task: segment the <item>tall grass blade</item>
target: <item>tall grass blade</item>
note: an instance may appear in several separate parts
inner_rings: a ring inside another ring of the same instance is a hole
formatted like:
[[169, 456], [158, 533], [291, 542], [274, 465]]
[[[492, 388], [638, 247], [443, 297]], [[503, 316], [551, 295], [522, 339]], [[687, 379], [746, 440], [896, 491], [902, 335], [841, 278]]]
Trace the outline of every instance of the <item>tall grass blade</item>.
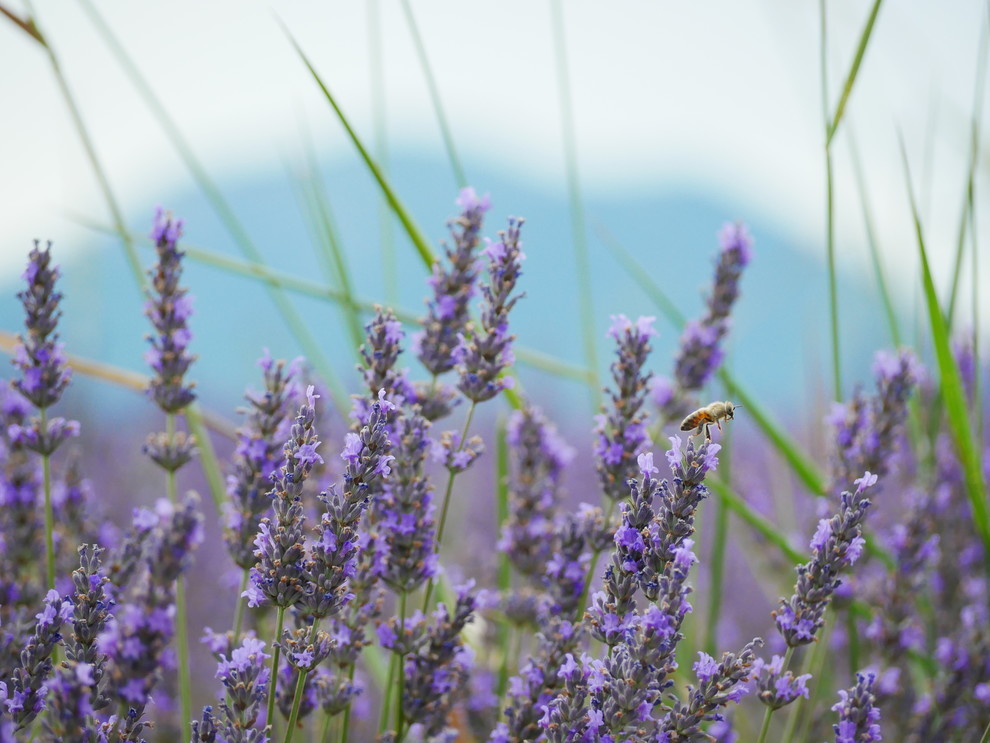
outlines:
[[202, 413], [198, 405], [192, 405], [184, 409], [183, 415], [191, 432], [195, 435], [200, 465], [207, 482], [209, 491], [218, 515], [222, 515], [224, 506], [227, 501], [227, 493], [225, 485], [225, 480], [219, 460], [204, 422]]
[[[373, 131], [374, 157], [383, 173], [387, 174], [389, 165], [387, 133], [386, 99], [385, 90], [383, 29], [380, 10], [381, 0], [369, 0], [366, 6], [369, 35], [369, 69]], [[378, 217], [380, 229], [380, 245], [382, 260], [382, 272], [385, 296], [388, 303], [393, 305], [398, 302], [399, 288], [393, 216], [392, 210], [385, 198], [378, 200]]]
[[714, 494], [721, 504], [736, 515], [776, 548], [789, 560], [796, 563], [802, 563], [806, 561], [807, 555], [793, 547], [775, 524], [754, 509], [721, 478], [708, 478], [705, 483]]
[[950, 329], [953, 327], [962, 267], [964, 248], [971, 215], [974, 209], [975, 178], [980, 152], [980, 139], [984, 94], [986, 85], [988, 28], [985, 22], [981, 27], [972, 118], [970, 129], [970, 148], [963, 202], [960, 220], [947, 317], [947, 323]]
[[598, 368], [595, 335], [596, 319], [593, 305], [590, 263], [577, 160], [577, 152], [566, 43], [561, 0], [550, 0], [559, 97], [567, 183], [572, 227], [574, 258], [577, 276], [577, 290], [585, 359], [585, 364], [594, 376], [590, 390], [593, 407], [597, 410], [601, 403], [601, 388], [598, 378]]
[[336, 100], [288, 29], [283, 27], [285, 34], [336, 114], [369, 171], [374, 177], [396, 215], [399, 219], [420, 256], [425, 266], [429, 269], [436, 260], [427, 240], [393, 189], [380, 168], [369, 153], [341, 109]]
[[990, 572], [990, 518], [987, 507], [987, 495], [981, 467], [980, 454], [973, 437], [971, 417], [960, 372], [951, 350], [948, 325], [940, 307], [928, 260], [922, 228], [912, 187], [908, 160], [904, 144], [902, 139], [900, 145], [901, 153], [921, 264], [924, 295], [931, 332], [931, 337], [939, 370], [939, 387], [946, 408], [948, 424], [963, 470], [967, 494], [971, 506], [974, 524], [983, 543], [988, 572]]
[[[192, 151], [166, 109], [158, 99], [104, 19], [89, 0], [80, 0], [83, 7], [115, 57], [157, 119], [227, 230], [243, 253], [256, 263], [264, 262], [260, 252], [220, 191]], [[351, 403], [336, 373], [300, 315], [282, 292], [275, 288], [270, 288], [269, 293], [277, 309], [306, 356], [327, 385], [337, 409], [345, 416]]]
[[835, 262], [834, 227], [834, 190], [830, 132], [833, 131], [828, 105], [827, 50], [827, 18], [825, 0], [819, 0], [820, 18], [820, 65], [822, 109], [826, 134], [825, 152], [826, 178], [826, 241], [828, 276], [829, 308], [834, 400], [838, 401], [842, 400], [841, 365], [838, 314], [837, 285]]
[[433, 72], [409, 0], [401, 0], [401, 4], [424, 76], [427, 84], [431, 102], [437, 119], [445, 149], [452, 169], [455, 181], [460, 189], [469, 185], [465, 172], [455, 146], [452, 134], [442, 102]]
[[866, 232], [871, 261], [878, 290], [880, 294], [892, 342], [896, 348], [901, 347], [901, 334], [881, 258], [869, 201], [859, 153], [854, 137], [850, 134], [848, 138], [853, 169], [860, 203], [862, 207], [864, 224]]
[[831, 121], [826, 130], [826, 147], [828, 148], [841, 122], [872, 33], [877, 16], [879, 12], [882, 0], [875, 0], [861, 34], [850, 70], [846, 78], [840, 98]]
[[126, 229], [122, 212], [110, 185], [108, 177], [96, 152], [95, 146], [84, 121], [81, 112], [69, 87], [54, 49], [50, 46], [37, 26], [32, 5], [27, 1], [30, 14], [28, 21], [29, 26], [37, 32], [36, 38], [41, 42], [48, 56], [58, 85], [82, 144], [110, 213], [115, 232], [122, 241], [129, 266], [138, 285], [143, 290], [146, 278], [138, 259], [135, 246]]

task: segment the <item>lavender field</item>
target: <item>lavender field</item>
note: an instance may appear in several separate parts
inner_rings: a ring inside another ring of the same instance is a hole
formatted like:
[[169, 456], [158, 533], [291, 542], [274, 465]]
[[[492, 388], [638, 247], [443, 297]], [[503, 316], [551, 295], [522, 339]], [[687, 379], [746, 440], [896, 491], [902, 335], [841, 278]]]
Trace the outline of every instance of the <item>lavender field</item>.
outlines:
[[[706, 221], [708, 238], [651, 253], [624, 248], [605, 225], [590, 244], [566, 94], [561, 97], [571, 231], [547, 246], [540, 213], [501, 217], [501, 194], [467, 184], [426, 56], [420, 57], [457, 185], [428, 209], [449, 215], [423, 232], [409, 203], [434, 189], [403, 189], [331, 92], [331, 83], [287, 28], [287, 45], [365, 171], [376, 208], [401, 239], [374, 259], [344, 242], [317, 174], [300, 185], [326, 274], [310, 271], [298, 245], [259, 251], [224, 196], [192, 158], [194, 215], [211, 207], [243, 256], [194, 245], [192, 218], [152, 201], [131, 229], [31, 3], [12, 9], [0, 0], [1, 18], [24, 44], [48, 54], [109, 215], [80, 218], [107, 243], [143, 303], [142, 336], [115, 339], [144, 365], [125, 367], [99, 353], [108, 331], [82, 319], [100, 299], [83, 291], [87, 266], [47, 238], [2, 247], [17, 256], [16, 325], [0, 329], [0, 348], [11, 361], [0, 395], [0, 741], [447, 742], [974, 742], [990, 742], [990, 436], [984, 425], [987, 373], [981, 299], [986, 144], [980, 139], [990, 7], [979, 7], [975, 99], [966, 124], [964, 183], [956, 183], [951, 251], [931, 249], [927, 206], [903, 138], [896, 178], [907, 195], [903, 257], [893, 271], [879, 246], [865, 190], [858, 193], [867, 240], [869, 306], [852, 319], [841, 301], [833, 144], [847, 137], [855, 88], [882, 15], [880, 0], [869, 8], [838, 80], [827, 83], [827, 14], [806, 13], [820, 23], [824, 114], [815, 157], [823, 189], [823, 258], [811, 276], [783, 272], [753, 219]], [[746, 336], [765, 334], [758, 354], [737, 347], [738, 319], [767, 299], [749, 278], [762, 262], [775, 290], [793, 297], [811, 283], [821, 290], [821, 337], [743, 321]], [[780, 368], [801, 353], [823, 359], [793, 390], [781, 382]], [[220, 288], [229, 278], [264, 289], [250, 308]], [[595, 293], [604, 261], [622, 274], [622, 292]], [[568, 88], [563, 24], [555, 26], [561, 90]], [[577, 362], [539, 340], [554, 333], [571, 338]], [[252, 348], [256, 366], [233, 369], [229, 346]], [[140, 315], [136, 302], [112, 302], [111, 313]], [[679, 301], [682, 286], [702, 287], [693, 305]], [[413, 5], [403, 1], [404, 19], [417, 35]], [[556, 24], [569, 6], [552, 2]], [[224, 276], [212, 284], [202, 264]]]

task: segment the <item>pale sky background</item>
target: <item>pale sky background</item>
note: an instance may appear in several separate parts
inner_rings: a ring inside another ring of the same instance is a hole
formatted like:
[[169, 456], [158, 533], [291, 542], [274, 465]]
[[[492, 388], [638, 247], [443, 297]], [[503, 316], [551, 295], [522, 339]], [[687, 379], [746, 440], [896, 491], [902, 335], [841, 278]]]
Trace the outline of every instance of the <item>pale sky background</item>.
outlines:
[[[821, 253], [824, 214], [818, 4], [813, 2], [563, 1], [582, 181], [585, 192], [630, 190], [645, 182], [681, 184], [774, 214], [799, 248]], [[215, 179], [281, 169], [298, 154], [301, 123], [314, 133], [321, 156], [352, 155], [352, 148], [276, 21], [279, 17], [301, 44], [367, 141], [373, 130], [369, 51], [369, 4], [356, 2], [155, 1], [99, 0], [96, 5]], [[967, 157], [980, 32], [986, 28], [986, 3], [975, 0], [885, 2], [835, 149], [837, 241], [843, 271], [868, 271], [859, 204], [849, 156], [849, 132], [856, 132], [878, 231], [895, 284], [915, 293], [917, 263], [896, 139], [903, 132], [922, 204], [931, 251], [943, 278], [954, 247]], [[560, 192], [565, 185], [549, 3], [542, 0], [505, 0], [495, 3], [414, 0], [413, 6], [462, 157], [492, 162]], [[107, 220], [105, 207], [42, 48], [3, 18], [0, 22], [0, 272], [20, 271], [26, 244], [35, 236], [51, 237], [64, 251], [93, 248], [97, 241], [65, 216], [79, 212]], [[146, 214], [162, 193], [193, 186], [187, 171], [79, 2], [33, 2], [40, 26], [55, 48], [125, 212]], [[437, 126], [401, 7], [391, 0], [376, 3], [382, 19], [389, 147], [437, 147]], [[830, 105], [834, 106], [871, 3], [831, 0], [828, 4]], [[986, 204], [988, 149], [984, 145], [977, 189]], [[990, 219], [978, 214], [980, 245], [990, 244]], [[990, 279], [990, 261], [982, 260], [983, 285]], [[22, 2], [9, 0], [11, 10], [25, 12]]]

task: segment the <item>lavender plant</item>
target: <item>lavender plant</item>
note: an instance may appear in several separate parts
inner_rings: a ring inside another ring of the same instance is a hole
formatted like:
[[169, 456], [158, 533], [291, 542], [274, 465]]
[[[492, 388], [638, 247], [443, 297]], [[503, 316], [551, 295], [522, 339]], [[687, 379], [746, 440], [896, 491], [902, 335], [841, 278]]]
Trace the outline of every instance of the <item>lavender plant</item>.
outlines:
[[[917, 360], [907, 351], [877, 356], [875, 396], [857, 392], [827, 418], [834, 434], [826, 507], [835, 511], [818, 521], [792, 595], [781, 599], [771, 619], [744, 585], [724, 584], [723, 623], [713, 639], [741, 649], [721, 654], [697, 652], [692, 610], [709, 586], [695, 550], [703, 502], [759, 476], [751, 466], [758, 443], [740, 426], [738, 467], [730, 485], [720, 443], [671, 437], [665, 478], [654, 461], [644, 404], [651, 382], [652, 318], [613, 317], [612, 388], [584, 460], [597, 474], [574, 482], [581, 463], [544, 411], [525, 395], [507, 425], [506, 519], [489, 545], [489, 532], [471, 532], [473, 552], [504, 555], [497, 592], [466, 585], [450, 593], [440, 579], [460, 568], [438, 550], [451, 495], [464, 493], [478, 509], [491, 507], [481, 470], [469, 493], [454, 477], [478, 464], [483, 439], [469, 431], [475, 408], [511, 387], [514, 361], [509, 316], [520, 296], [520, 219], [478, 255], [487, 200], [464, 190], [444, 262], [434, 269], [427, 316], [413, 346], [429, 377], [419, 382], [403, 364], [404, 329], [393, 310], [374, 306], [360, 353], [361, 390], [348, 423], [317, 419], [315, 386], [299, 394], [299, 366], [262, 358], [264, 390], [248, 394], [247, 416], [234, 444], [222, 531], [231, 565], [248, 575], [231, 627], [205, 631], [204, 644], [217, 660], [216, 697], [192, 720], [188, 654], [183, 651], [182, 585], [205, 525], [195, 497], [177, 498], [175, 473], [193, 458], [195, 441], [176, 431], [175, 417], [192, 404], [189, 296], [181, 285], [180, 224], [160, 212], [153, 233], [159, 258], [146, 311], [154, 327], [148, 359], [155, 374], [148, 392], [166, 415], [166, 432], [153, 436], [145, 450], [168, 474], [168, 498], [151, 509], [137, 508], [125, 533], [95, 527], [90, 491], [74, 461], [50, 477], [50, 504], [59, 517], [46, 534], [44, 511], [46, 476], [37, 455], [62, 436], [39, 424], [68, 381], [54, 332], [58, 303], [48, 252], [35, 248], [28, 313], [38, 330], [20, 354], [23, 380], [0, 396], [0, 738], [28, 737], [86, 741], [172, 740], [270, 742], [382, 739], [410, 743], [467, 738], [509, 742], [767, 740], [772, 713], [788, 706], [786, 740], [880, 740], [881, 709], [888, 740], [978, 740], [990, 722], [990, 642], [983, 546], [974, 528], [962, 465]], [[717, 370], [751, 241], [744, 227], [727, 228], [705, 319], [686, 329], [664, 418], [687, 405]], [[728, 532], [734, 540], [752, 525], [766, 538], [769, 518], [741, 498], [727, 501], [748, 525]], [[916, 430], [932, 434], [920, 450], [902, 436], [911, 393], [921, 387]], [[839, 692], [838, 722], [816, 707], [835, 692], [829, 680], [857, 674], [857, 686]], [[435, 425], [461, 399], [470, 405], [461, 431], [438, 431]], [[768, 657], [760, 657], [762, 641], [739, 642], [772, 623], [780, 635]], [[863, 671], [834, 650], [855, 640], [872, 665]], [[825, 632], [827, 607], [835, 605], [861, 619]], [[490, 586], [495, 568], [478, 557], [464, 567]], [[433, 479], [440, 472], [448, 484], [438, 519]], [[765, 709], [759, 734], [745, 720], [761, 703]], [[183, 709], [177, 730], [168, 708], [176, 691]], [[872, 493], [883, 476], [889, 496], [874, 508]], [[974, 356], [967, 389], [976, 395], [980, 360]], [[339, 444], [340, 459], [326, 456], [322, 437]], [[896, 509], [902, 485], [911, 492], [911, 508]], [[35, 376], [58, 388], [42, 401]], [[378, 731], [362, 710], [377, 703]], [[603, 494], [604, 508], [574, 501]], [[876, 560], [861, 559], [876, 533]], [[788, 548], [787, 536], [762, 543]], [[44, 563], [46, 537], [56, 559]], [[740, 568], [752, 555], [737, 547]], [[51, 566], [57, 591], [46, 590]], [[80, 566], [69, 576], [71, 550]], [[755, 621], [743, 604], [761, 609]], [[423, 612], [408, 610], [421, 597]]]

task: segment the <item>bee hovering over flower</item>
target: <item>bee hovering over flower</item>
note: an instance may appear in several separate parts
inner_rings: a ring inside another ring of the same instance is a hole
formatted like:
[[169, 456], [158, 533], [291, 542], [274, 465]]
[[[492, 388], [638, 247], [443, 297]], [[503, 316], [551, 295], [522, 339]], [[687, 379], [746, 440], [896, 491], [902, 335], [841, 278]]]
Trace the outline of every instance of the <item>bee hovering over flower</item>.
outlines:
[[743, 406], [735, 405], [729, 401], [715, 401], [704, 407], [696, 410], [686, 417], [681, 424], [681, 431], [691, 431], [697, 428], [699, 434], [703, 428], [707, 441], [711, 441], [710, 425], [715, 424], [720, 432], [722, 431], [721, 420], [732, 420], [734, 416], [734, 410]]

